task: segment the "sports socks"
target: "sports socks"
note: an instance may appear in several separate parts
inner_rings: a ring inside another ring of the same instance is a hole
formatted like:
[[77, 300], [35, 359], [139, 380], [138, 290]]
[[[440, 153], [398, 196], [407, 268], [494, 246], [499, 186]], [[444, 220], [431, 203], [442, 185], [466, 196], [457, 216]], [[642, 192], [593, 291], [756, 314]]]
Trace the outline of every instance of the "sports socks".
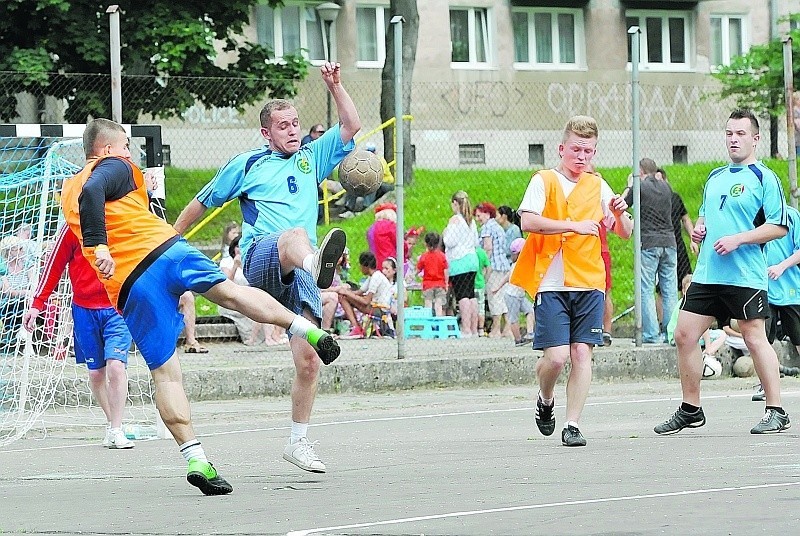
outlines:
[[295, 443], [304, 437], [306, 437], [309, 423], [301, 423], [292, 421], [291, 430], [290, 443]]
[[569, 427], [570, 425], [576, 428], [578, 428], [578, 423], [574, 421], [568, 421], [564, 423], [564, 427], [565, 429]]
[[288, 329], [289, 334], [300, 337], [307, 340], [307, 335], [308, 331], [316, 327], [312, 322], [305, 318], [297, 314]]
[[305, 256], [302, 263], [302, 266], [304, 270], [310, 273], [313, 273], [314, 259], [314, 254], [312, 253]]
[[549, 399], [545, 399], [539, 391], [538, 397], [542, 402], [545, 406], [553, 406], [554, 404], [554, 397]]
[[180, 451], [185, 460], [188, 462], [192, 459], [197, 459], [203, 462], [208, 462], [201, 443], [196, 438], [191, 440], [190, 440], [179, 446]]
[[681, 407], [682, 410], [688, 413], [695, 413], [700, 410], [700, 407], [689, 404], [685, 402], [682, 402]]

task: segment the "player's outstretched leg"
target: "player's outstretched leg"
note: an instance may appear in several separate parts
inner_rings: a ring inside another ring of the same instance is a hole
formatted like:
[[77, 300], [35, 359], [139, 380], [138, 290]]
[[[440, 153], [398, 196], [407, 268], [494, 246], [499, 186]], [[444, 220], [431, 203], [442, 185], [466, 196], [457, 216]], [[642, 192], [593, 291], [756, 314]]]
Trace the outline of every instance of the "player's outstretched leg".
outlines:
[[332, 335], [320, 328], [315, 327], [307, 331], [306, 339], [315, 350], [323, 363], [327, 366], [339, 357], [341, 350], [337, 342]]
[[222, 495], [231, 493], [233, 490], [232, 486], [223, 478], [219, 475], [211, 463], [192, 458], [188, 463], [187, 481], [194, 486], [200, 489], [204, 495]]
[[344, 251], [346, 244], [346, 234], [341, 228], [332, 228], [326, 235], [320, 244], [319, 249], [314, 253], [312, 275], [319, 289], [328, 289], [332, 284], [337, 264]]

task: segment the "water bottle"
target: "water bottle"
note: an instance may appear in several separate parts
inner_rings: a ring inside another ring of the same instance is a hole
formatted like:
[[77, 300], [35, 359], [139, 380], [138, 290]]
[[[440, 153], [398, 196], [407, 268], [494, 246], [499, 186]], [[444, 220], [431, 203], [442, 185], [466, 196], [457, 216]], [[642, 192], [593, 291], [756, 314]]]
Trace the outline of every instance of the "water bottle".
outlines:
[[156, 431], [154, 425], [132, 424], [123, 425], [123, 431], [126, 437], [131, 440], [139, 440], [148, 439], [156, 437]]

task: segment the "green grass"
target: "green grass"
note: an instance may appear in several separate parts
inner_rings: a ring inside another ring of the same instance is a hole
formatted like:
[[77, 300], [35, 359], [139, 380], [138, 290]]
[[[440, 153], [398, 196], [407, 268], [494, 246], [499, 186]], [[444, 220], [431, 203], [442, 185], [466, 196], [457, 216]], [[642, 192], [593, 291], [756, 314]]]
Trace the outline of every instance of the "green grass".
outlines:
[[[466, 190], [474, 204], [488, 199], [497, 206], [506, 205], [518, 207], [532, 173], [521, 171], [436, 171], [420, 169], [415, 171], [414, 183], [405, 189], [404, 227], [424, 225], [427, 230], [442, 231], [451, 215], [450, 197], [457, 190]], [[634, 303], [633, 242], [609, 233], [609, 245], [612, 256], [613, 299], [616, 311], [621, 311]], [[722, 164], [718, 162], [665, 166], [672, 188], [680, 194], [692, 219], [696, 220], [701, 200], [704, 182], [710, 171]], [[170, 168], [167, 172], [167, 209], [169, 221], [173, 221], [188, 202], [213, 175], [214, 171], [192, 171]], [[366, 231], [374, 220], [373, 212], [364, 212], [352, 219], [336, 222], [347, 234], [352, 259], [367, 248]], [[193, 243], [219, 244], [223, 225], [230, 220], [241, 221], [241, 214], [237, 204], [233, 203], [191, 239]], [[615, 192], [621, 192], [625, 186], [629, 168], [603, 168], [599, 170]], [[781, 177], [788, 194], [788, 165], [786, 161], [770, 160], [764, 162]], [[206, 307], [211, 303], [198, 298], [198, 314], [208, 316], [216, 307]], [[424, 248], [420, 240], [414, 254], [420, 254]], [[319, 231], [321, 237], [331, 226], [320, 226]]]

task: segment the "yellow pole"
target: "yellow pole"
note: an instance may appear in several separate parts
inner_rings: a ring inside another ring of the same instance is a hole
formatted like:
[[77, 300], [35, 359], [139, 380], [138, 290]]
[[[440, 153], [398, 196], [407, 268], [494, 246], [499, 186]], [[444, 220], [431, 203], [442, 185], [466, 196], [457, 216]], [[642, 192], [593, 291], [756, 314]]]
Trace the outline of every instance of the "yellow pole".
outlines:
[[234, 200], [232, 199], [223, 204], [222, 206], [215, 209], [205, 218], [197, 225], [189, 231], [182, 236], [187, 240], [193, 236], [210, 221], [226, 208]]

